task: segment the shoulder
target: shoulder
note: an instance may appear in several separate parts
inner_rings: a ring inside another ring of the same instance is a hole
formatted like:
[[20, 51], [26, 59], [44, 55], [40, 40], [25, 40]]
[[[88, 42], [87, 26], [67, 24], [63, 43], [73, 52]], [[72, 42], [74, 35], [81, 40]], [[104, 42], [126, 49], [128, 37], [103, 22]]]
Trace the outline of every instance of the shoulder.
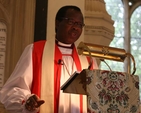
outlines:
[[44, 45], [46, 41], [47, 40], [42, 40], [40, 41], [35, 42], [32, 44], [36, 45], [41, 46], [39, 45]]
[[34, 42], [33, 45], [33, 52], [36, 52], [43, 51], [44, 46], [46, 42], [46, 40], [42, 40], [40, 41]]
[[44, 46], [46, 42], [46, 40], [43, 40], [35, 42], [33, 44], [34, 48], [38, 47], [36, 48], [44, 47]]

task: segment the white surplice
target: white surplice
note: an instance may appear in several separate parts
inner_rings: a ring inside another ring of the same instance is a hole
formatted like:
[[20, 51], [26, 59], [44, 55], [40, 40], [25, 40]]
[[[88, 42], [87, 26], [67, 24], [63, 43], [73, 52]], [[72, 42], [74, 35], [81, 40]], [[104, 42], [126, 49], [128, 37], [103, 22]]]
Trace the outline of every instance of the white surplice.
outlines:
[[[4, 104], [5, 108], [10, 112], [8, 113], [35, 113], [38, 111], [31, 112], [27, 112], [29, 111], [25, 110], [24, 104], [22, 104], [24, 99], [26, 101], [28, 97], [32, 95], [30, 90], [31, 90], [32, 81], [33, 73], [32, 69], [33, 69], [32, 63], [32, 58], [33, 44], [32, 44], [28, 46], [27, 46], [24, 51], [15, 68], [13, 72], [8, 80], [0, 92], [0, 101]], [[79, 95], [75, 94], [71, 94], [63, 93], [60, 90], [59, 112], [57, 113], [79, 113]], [[71, 56], [72, 50], [67, 48], [59, 47], [60, 50], [62, 54], [66, 54], [62, 56], [62, 61], [63, 59], [64, 64], [62, 67], [61, 73], [60, 86], [69, 78], [71, 74], [76, 71], [76, 66]], [[87, 112], [86, 104], [85, 107], [84, 113]], [[86, 101], [85, 99], [84, 101]], [[49, 102], [48, 104], [50, 104]]]

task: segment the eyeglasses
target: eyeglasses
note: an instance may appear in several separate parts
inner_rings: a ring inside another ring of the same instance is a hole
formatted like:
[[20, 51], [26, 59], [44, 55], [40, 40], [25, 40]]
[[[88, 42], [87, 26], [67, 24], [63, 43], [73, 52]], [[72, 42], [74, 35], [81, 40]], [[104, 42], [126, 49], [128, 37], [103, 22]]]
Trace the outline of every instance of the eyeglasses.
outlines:
[[67, 20], [67, 24], [72, 25], [76, 25], [80, 28], [82, 28], [86, 25], [85, 24], [80, 22], [76, 22], [76, 21], [70, 18], [63, 18], [61, 19]]

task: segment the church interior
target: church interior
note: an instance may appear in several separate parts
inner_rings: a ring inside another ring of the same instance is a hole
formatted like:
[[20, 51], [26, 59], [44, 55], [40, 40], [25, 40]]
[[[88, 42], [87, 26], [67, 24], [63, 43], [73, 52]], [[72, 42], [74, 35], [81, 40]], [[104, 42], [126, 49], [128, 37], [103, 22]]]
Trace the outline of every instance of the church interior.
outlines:
[[[80, 7], [84, 16], [85, 26], [82, 33], [81, 38], [76, 42], [77, 46], [82, 41], [86, 43], [97, 44], [103, 46], [110, 46], [110, 43], [113, 41], [115, 34], [114, 20], [113, 20], [111, 15], [107, 12], [106, 5], [106, 0], [0, 0], [0, 48], [1, 46], [0, 53], [0, 89], [4, 84], [7, 80], [14, 69], [24, 49], [27, 45], [40, 40], [45, 40], [55, 34], [54, 30], [55, 25], [54, 21], [55, 15], [57, 11], [61, 6], [66, 5], [75, 5]], [[131, 25], [130, 20], [133, 13], [137, 8], [141, 6], [141, 0], [118, 0], [122, 2], [123, 8], [123, 23], [124, 27], [123, 30], [124, 44], [123, 48], [126, 52], [131, 53], [131, 29], [130, 31]], [[123, 62], [124, 66], [124, 71], [130, 73], [132, 72], [132, 63], [130, 58], [128, 58]], [[7, 113], [2, 104], [0, 104], [0, 113]], [[140, 98], [140, 107], [141, 105], [141, 96]], [[136, 61], [137, 64], [141, 62]], [[100, 61], [97, 62], [100, 64]], [[140, 39], [141, 41], [141, 36]], [[136, 67], [139, 68], [141, 67]]]

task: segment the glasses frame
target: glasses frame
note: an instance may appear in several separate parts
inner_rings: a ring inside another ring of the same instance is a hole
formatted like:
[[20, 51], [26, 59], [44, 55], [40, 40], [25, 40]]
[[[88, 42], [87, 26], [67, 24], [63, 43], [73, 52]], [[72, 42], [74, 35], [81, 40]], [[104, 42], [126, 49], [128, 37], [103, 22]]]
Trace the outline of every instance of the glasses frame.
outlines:
[[[76, 22], [75, 20], [71, 18], [64, 17], [60, 19], [67, 20], [67, 24], [70, 25], [76, 25], [80, 28], [82, 28], [86, 25], [85, 24], [80, 22]], [[71, 22], [71, 20], [72, 20], [72, 21]]]

